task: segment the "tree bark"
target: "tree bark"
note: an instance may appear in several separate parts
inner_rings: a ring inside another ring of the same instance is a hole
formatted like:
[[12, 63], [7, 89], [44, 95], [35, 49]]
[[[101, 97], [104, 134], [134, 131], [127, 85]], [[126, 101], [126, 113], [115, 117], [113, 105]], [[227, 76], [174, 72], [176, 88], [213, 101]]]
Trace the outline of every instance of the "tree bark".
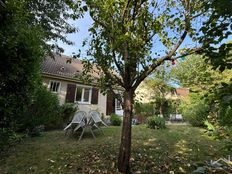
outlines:
[[160, 109], [160, 117], [163, 117], [163, 112], [164, 114], [163, 109], [163, 107], [161, 103], [160, 107], [159, 111]]
[[161, 101], [159, 111], [160, 109], [160, 117], [162, 117], [163, 119], [164, 115], [164, 105], [163, 101]]
[[133, 104], [133, 100], [134, 92], [132, 91], [125, 91], [124, 96], [124, 113], [122, 130], [121, 137], [121, 143], [119, 152], [118, 163], [118, 170], [124, 174], [129, 174], [130, 172], [130, 164], [131, 146], [131, 124], [132, 118]]

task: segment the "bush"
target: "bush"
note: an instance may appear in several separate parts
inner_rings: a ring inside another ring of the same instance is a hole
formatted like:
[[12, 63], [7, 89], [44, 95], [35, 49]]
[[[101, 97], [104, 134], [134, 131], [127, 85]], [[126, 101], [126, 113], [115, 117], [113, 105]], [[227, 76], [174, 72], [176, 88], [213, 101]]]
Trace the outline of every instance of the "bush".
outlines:
[[192, 95], [191, 95], [188, 101], [185, 101], [185, 103], [181, 105], [182, 109], [182, 114], [185, 120], [186, 120], [191, 124], [194, 126], [204, 126], [204, 121], [208, 119], [207, 118], [210, 108], [208, 103], [199, 95], [194, 94]]
[[78, 107], [71, 103], [66, 103], [62, 105], [60, 111], [61, 116], [63, 120], [63, 122], [65, 125], [70, 122], [73, 117], [75, 112], [77, 111]]
[[4, 128], [0, 128], [0, 157], [2, 153], [4, 153], [5, 150], [12, 145], [21, 141], [22, 140], [22, 136], [17, 134], [11, 129]]
[[231, 120], [232, 112], [232, 106], [226, 106], [222, 105], [219, 111], [219, 121], [221, 125], [226, 126], [232, 126], [232, 118]]
[[152, 117], [148, 117], [147, 120], [147, 126], [152, 129], [162, 129], [166, 128], [165, 123], [165, 119], [161, 117], [155, 116], [150, 116]]
[[152, 103], [140, 103], [136, 102], [134, 105], [135, 114], [137, 115], [141, 115], [146, 116], [153, 115], [154, 113], [154, 104]]
[[111, 124], [111, 125], [116, 126], [120, 126], [122, 122], [121, 118], [119, 118], [121, 117], [115, 114], [111, 114], [110, 120]]
[[56, 94], [54, 94], [49, 91], [43, 86], [37, 88], [32, 103], [29, 107], [25, 113], [24, 116], [20, 122], [21, 123], [20, 128], [22, 130], [28, 130], [28, 133], [37, 134], [37, 130], [41, 130], [40, 129], [36, 129], [41, 125], [43, 125], [46, 130], [50, 129], [59, 128], [63, 126], [63, 120], [60, 113], [60, 107], [58, 98]]

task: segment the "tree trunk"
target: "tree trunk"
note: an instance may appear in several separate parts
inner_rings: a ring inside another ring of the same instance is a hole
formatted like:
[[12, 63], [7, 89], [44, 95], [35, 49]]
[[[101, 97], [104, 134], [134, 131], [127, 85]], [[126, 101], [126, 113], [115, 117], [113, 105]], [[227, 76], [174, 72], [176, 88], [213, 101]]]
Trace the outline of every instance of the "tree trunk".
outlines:
[[163, 103], [160, 104], [160, 110], [159, 108], [160, 112], [160, 117], [161, 117], [165, 116], [163, 115], [164, 113]]
[[124, 94], [124, 111], [123, 124], [121, 136], [121, 143], [119, 152], [118, 165], [118, 170], [124, 174], [129, 174], [130, 172], [130, 162], [131, 148], [131, 124], [132, 118], [133, 102], [133, 98], [134, 92], [130, 91], [126, 91]]

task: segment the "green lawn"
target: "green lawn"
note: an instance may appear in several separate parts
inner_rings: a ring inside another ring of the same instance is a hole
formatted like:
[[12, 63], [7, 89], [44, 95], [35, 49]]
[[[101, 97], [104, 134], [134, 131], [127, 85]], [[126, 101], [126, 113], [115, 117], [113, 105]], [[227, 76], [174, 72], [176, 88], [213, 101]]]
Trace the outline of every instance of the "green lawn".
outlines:
[[[113, 173], [117, 173], [117, 157], [120, 139], [121, 127], [109, 127], [103, 129], [104, 134], [96, 130], [95, 133], [97, 138], [94, 140], [89, 132], [85, 133], [83, 138], [79, 143], [76, 136], [65, 136], [63, 131], [52, 131], [44, 133], [42, 137], [27, 138], [15, 147], [11, 148], [6, 157], [0, 160], [0, 173], [18, 173], [22, 174], [29, 173], [51, 173], [55, 174], [62, 173]], [[189, 173], [195, 169], [195, 165], [229, 155], [223, 148], [223, 143], [217, 140], [213, 140], [204, 134], [204, 130], [188, 126], [169, 126], [164, 130], [153, 130], [149, 129], [144, 126], [133, 126], [132, 155], [131, 161], [133, 173], [140, 170], [140, 173], [170, 173], [171, 170], [177, 173]]]

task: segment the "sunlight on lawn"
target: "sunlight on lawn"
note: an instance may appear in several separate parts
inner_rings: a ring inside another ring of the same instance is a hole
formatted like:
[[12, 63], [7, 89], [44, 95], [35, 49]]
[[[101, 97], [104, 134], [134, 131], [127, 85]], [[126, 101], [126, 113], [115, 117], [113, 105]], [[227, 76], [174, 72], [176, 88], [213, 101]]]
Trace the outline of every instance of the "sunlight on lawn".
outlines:
[[[104, 134], [97, 131], [95, 131], [96, 137], [95, 141], [89, 132], [84, 135], [82, 140], [78, 142], [78, 135], [74, 135], [65, 136], [63, 131], [55, 131], [45, 132], [42, 137], [27, 138], [17, 145], [11, 148], [4, 158], [0, 160], [0, 173], [100, 173], [117, 173], [117, 156], [119, 148], [121, 127], [109, 127], [103, 129]], [[131, 163], [133, 172], [139, 171], [143, 173], [168, 173], [173, 170], [176, 173], [188, 173], [195, 169], [194, 165], [199, 162], [203, 163], [213, 158], [221, 157], [226, 154], [222, 150], [222, 146], [219, 141], [211, 140], [205, 136], [201, 136], [202, 132], [198, 128], [194, 128], [189, 126], [168, 126], [168, 128], [164, 130], [155, 130], [149, 129], [142, 125], [142, 126], [133, 126]]]
[[148, 141], [144, 142], [143, 145], [150, 145], [157, 140], [155, 139], [157, 138], [151, 138], [153, 139], [148, 139]]

